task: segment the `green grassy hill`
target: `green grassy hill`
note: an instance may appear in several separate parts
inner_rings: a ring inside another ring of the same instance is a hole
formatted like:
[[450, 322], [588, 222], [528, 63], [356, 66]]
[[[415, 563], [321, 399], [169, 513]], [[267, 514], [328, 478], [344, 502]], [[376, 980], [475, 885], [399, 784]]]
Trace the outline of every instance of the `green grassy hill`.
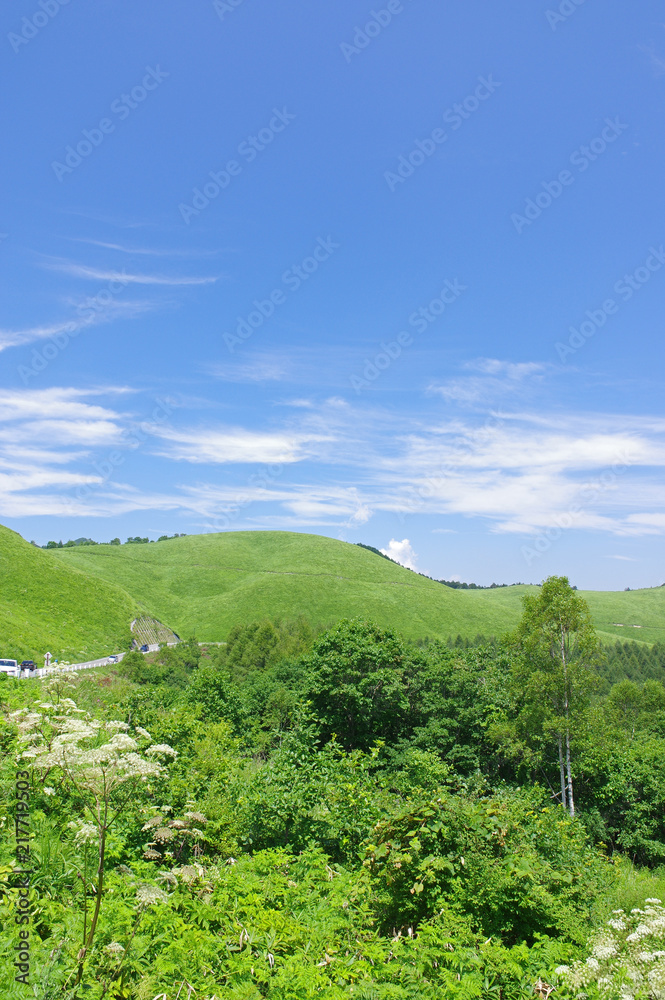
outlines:
[[67, 561], [53, 559], [50, 553], [35, 547], [7, 528], [0, 526], [0, 657], [33, 658], [39, 666], [47, 649], [60, 659], [72, 660], [98, 657], [113, 650], [128, 648], [129, 626], [135, 612], [135, 604], [128, 594], [117, 587], [98, 578], [89, 576]]
[[[188, 536], [152, 544], [83, 546], [49, 551], [43, 555], [61, 566], [73, 567], [117, 586], [135, 599], [143, 611], [162, 621], [183, 637], [194, 634], [202, 641], [223, 641], [233, 625], [265, 617], [294, 617], [303, 613], [312, 623], [327, 625], [342, 617], [362, 615], [398, 629], [405, 637], [499, 635], [515, 626], [521, 613], [521, 598], [529, 588], [523, 586], [475, 591], [453, 590], [411, 572], [360, 547], [321, 536], [297, 533], [256, 531]], [[601, 636], [608, 641], [616, 636], [652, 642], [665, 636], [665, 589], [614, 593], [585, 593]], [[638, 629], [612, 626], [613, 622], [654, 627]]]

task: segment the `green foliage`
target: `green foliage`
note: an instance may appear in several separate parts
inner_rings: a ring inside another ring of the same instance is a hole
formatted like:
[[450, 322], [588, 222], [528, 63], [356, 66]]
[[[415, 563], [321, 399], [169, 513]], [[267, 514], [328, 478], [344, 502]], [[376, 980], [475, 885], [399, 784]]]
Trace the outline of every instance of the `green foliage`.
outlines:
[[168, 685], [172, 687], [184, 688], [189, 684], [201, 658], [201, 650], [195, 638], [171, 647], [162, 645], [157, 653], [146, 656], [137, 651], [129, 652], [121, 662], [120, 673], [137, 684]]
[[240, 730], [248, 721], [241, 695], [237, 687], [217, 666], [205, 665], [198, 670], [187, 692], [187, 700], [189, 704], [196, 707], [197, 716], [205, 722], [218, 722], [226, 719], [236, 730]]
[[311, 655], [304, 660], [304, 667], [309, 673], [309, 698], [320, 721], [322, 738], [327, 741], [335, 734], [346, 749], [368, 749], [378, 738], [397, 739], [404, 728], [409, 706], [406, 691], [408, 681], [404, 676], [405, 654], [404, 646], [393, 631], [381, 628], [361, 619], [342, 621], [315, 642]]
[[[607, 719], [604, 731], [604, 741], [596, 737], [600, 725], [590, 732], [588, 744], [584, 749], [581, 764], [586, 776], [586, 787], [583, 801], [592, 821], [591, 827], [598, 838], [643, 864], [665, 864], [665, 739], [646, 728], [636, 731], [634, 736], [622, 730], [611, 728], [611, 721]], [[610, 720], [615, 710], [609, 706]]]
[[[547, 721], [559, 711], [551, 699], [529, 709], [539, 726], [537, 739], [514, 724], [524, 709], [525, 652], [506, 642], [409, 645], [393, 630], [364, 619], [346, 620], [318, 636], [307, 623], [264, 618], [259, 614], [234, 631], [227, 645], [199, 647], [195, 640], [83, 673], [76, 683], [76, 713], [67, 679], [2, 683], [3, 710], [52, 720], [82, 718], [96, 721], [100, 750], [114, 732], [136, 739], [140, 751], [164, 743], [178, 753], [166, 772], [140, 781], [104, 835], [104, 880], [99, 882], [99, 840], [88, 841], [85, 787], [63, 779], [63, 769], [36, 770], [30, 789], [32, 885], [31, 980], [37, 1000], [231, 998], [409, 1000], [533, 1000], [536, 979], [555, 985], [563, 1000], [577, 993], [559, 969], [584, 963], [612, 909], [644, 908], [644, 898], [665, 895], [665, 873], [636, 868], [621, 852], [653, 866], [663, 860], [665, 800], [665, 690], [656, 678], [621, 678], [575, 714], [572, 744], [578, 814], [572, 819], [537, 782], [557, 773], [557, 753]], [[8, 804], [0, 821], [0, 995], [17, 1000], [26, 993], [13, 979], [15, 881], [12, 877], [15, 754], [20, 751], [15, 724], [0, 719], [0, 793]], [[89, 922], [97, 909], [95, 934], [88, 944], [79, 988], [75, 988], [84, 912]], [[177, 539], [123, 550], [138, 553], [182, 543]], [[585, 985], [591, 1000], [598, 1000], [592, 980]], [[136, 752], [121, 739], [116, 752]], [[502, 726], [507, 740], [496, 744]]]
[[[131, 736], [129, 724], [119, 721], [103, 721], [90, 717], [69, 698], [61, 698], [61, 686], [75, 687], [76, 675], [49, 680], [45, 687], [52, 700], [38, 705], [39, 711], [23, 709], [9, 717], [17, 724], [19, 752], [16, 763], [24, 779], [32, 769], [33, 780], [50, 781], [59, 789], [62, 798], [70, 800], [78, 814], [78, 820], [71, 820], [67, 826], [75, 831], [74, 850], [78, 847], [83, 860], [74, 864], [81, 888], [80, 912], [79, 949], [69, 977], [75, 989], [81, 984], [86, 964], [92, 950], [104, 898], [105, 882], [115, 846], [110, 833], [122, 817], [132, 812], [139, 796], [150, 788], [149, 782], [156, 786], [166, 771], [159, 758], [178, 756], [168, 745], [155, 744], [147, 731], [135, 726]], [[27, 867], [31, 858], [28, 847], [17, 848], [17, 861]], [[23, 803], [29, 800], [28, 791], [21, 791], [20, 796]], [[49, 794], [56, 794], [55, 788], [49, 786]]]
[[597, 680], [593, 667], [598, 656], [598, 642], [586, 601], [571, 587], [566, 577], [550, 577], [544, 582], [538, 595], [527, 595], [524, 599], [524, 613], [514, 636], [514, 642], [517, 653], [512, 672], [513, 699], [517, 712], [510, 711], [492, 731], [496, 742], [514, 756], [527, 747], [533, 763], [546, 763], [548, 744], [555, 743], [558, 753], [561, 803], [575, 815], [572, 760], [575, 738]]
[[573, 659], [573, 651], [576, 659], [586, 665], [594, 660], [598, 651], [598, 642], [587, 602], [571, 587], [567, 577], [552, 576], [545, 580], [537, 595], [524, 595], [524, 612], [515, 634], [519, 648], [533, 665], [545, 669]]
[[665, 684], [665, 643], [655, 643], [651, 648], [643, 643], [631, 642], [618, 642], [604, 648], [599, 666], [599, 673], [603, 681], [603, 689], [606, 694], [611, 685], [625, 679], [639, 684], [652, 680]]
[[336, 860], [355, 858], [362, 843], [380, 814], [385, 798], [381, 792], [381, 785], [375, 774], [378, 749], [367, 755], [358, 750], [346, 752], [334, 741], [319, 748], [315, 727], [303, 721], [299, 727], [284, 735], [268, 760], [259, 766], [249, 782], [243, 781], [237, 791], [237, 804], [243, 814], [244, 839], [253, 849], [280, 846], [296, 850], [317, 844]]
[[589, 850], [583, 826], [567, 818], [535, 789], [530, 794], [515, 792], [480, 800], [464, 795], [449, 795], [407, 803], [393, 816], [379, 822], [373, 832], [365, 860], [380, 902], [380, 920], [385, 929], [416, 925], [446, 910], [467, 917], [475, 930], [513, 944], [524, 939], [531, 944], [539, 933], [579, 942], [585, 939], [584, 923], [588, 915], [589, 892], [603, 877], [603, 861]]
[[220, 651], [219, 661], [225, 665], [231, 677], [237, 682], [243, 682], [253, 671], [261, 671], [274, 666], [282, 660], [304, 654], [311, 648], [314, 638], [314, 631], [306, 619], [302, 616], [296, 620], [284, 622], [274, 621], [268, 619], [234, 627], [229, 634], [226, 644]]

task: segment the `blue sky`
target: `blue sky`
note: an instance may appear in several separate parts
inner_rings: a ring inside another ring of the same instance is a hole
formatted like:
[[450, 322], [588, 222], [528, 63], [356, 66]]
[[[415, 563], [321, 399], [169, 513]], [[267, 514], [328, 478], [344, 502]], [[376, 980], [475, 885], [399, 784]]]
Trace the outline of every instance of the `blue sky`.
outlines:
[[252, 529], [305, 531], [374, 544], [432, 576], [479, 582], [537, 582], [552, 573], [566, 573], [582, 588], [613, 589], [663, 584], [665, 420], [662, 414], [663, 306], [665, 294], [665, 188], [662, 184], [665, 17], [659, 0], [640, 3], [514, 0], [509, 6], [466, 0], [284, 5], [261, 0], [205, 0], [190, 4], [21, 0], [2, 11], [0, 73], [5, 94], [0, 126], [5, 142], [0, 218], [0, 522], [35, 540]]

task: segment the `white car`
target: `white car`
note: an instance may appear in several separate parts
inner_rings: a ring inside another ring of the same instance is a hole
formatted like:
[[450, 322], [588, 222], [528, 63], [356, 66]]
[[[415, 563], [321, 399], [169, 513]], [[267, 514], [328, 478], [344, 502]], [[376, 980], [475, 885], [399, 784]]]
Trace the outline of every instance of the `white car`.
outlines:
[[0, 659], [0, 673], [3, 673], [9, 676], [18, 677], [19, 675], [19, 669], [17, 660], [13, 659]]

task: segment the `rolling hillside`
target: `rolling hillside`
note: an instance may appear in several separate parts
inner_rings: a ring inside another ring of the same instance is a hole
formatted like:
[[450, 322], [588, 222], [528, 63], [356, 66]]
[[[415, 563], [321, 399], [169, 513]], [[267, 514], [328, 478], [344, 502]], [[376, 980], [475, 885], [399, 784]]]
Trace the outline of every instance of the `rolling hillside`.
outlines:
[[129, 624], [134, 616], [135, 605], [131, 598], [119, 588], [96, 577], [90, 577], [65, 561], [54, 560], [49, 553], [33, 546], [14, 532], [0, 525], [0, 657], [39, 659], [39, 666], [45, 651], [49, 650], [60, 659], [92, 658], [114, 650], [127, 648], [129, 640]]
[[[49, 551], [43, 555], [62, 566], [74, 567], [125, 590], [145, 612], [161, 620], [183, 637], [194, 634], [202, 641], [222, 641], [234, 624], [268, 616], [293, 617], [302, 613], [313, 623], [327, 625], [344, 616], [363, 615], [395, 628], [409, 638], [503, 633], [515, 625], [521, 613], [521, 597], [530, 588], [516, 587], [474, 591], [453, 590], [411, 572], [360, 547], [321, 536], [297, 533], [256, 531], [188, 536], [152, 544], [83, 546]], [[612, 593], [586, 592], [600, 635], [607, 640], [619, 637], [652, 642], [665, 637], [665, 589]], [[632, 625], [654, 626], [636, 629]]]

